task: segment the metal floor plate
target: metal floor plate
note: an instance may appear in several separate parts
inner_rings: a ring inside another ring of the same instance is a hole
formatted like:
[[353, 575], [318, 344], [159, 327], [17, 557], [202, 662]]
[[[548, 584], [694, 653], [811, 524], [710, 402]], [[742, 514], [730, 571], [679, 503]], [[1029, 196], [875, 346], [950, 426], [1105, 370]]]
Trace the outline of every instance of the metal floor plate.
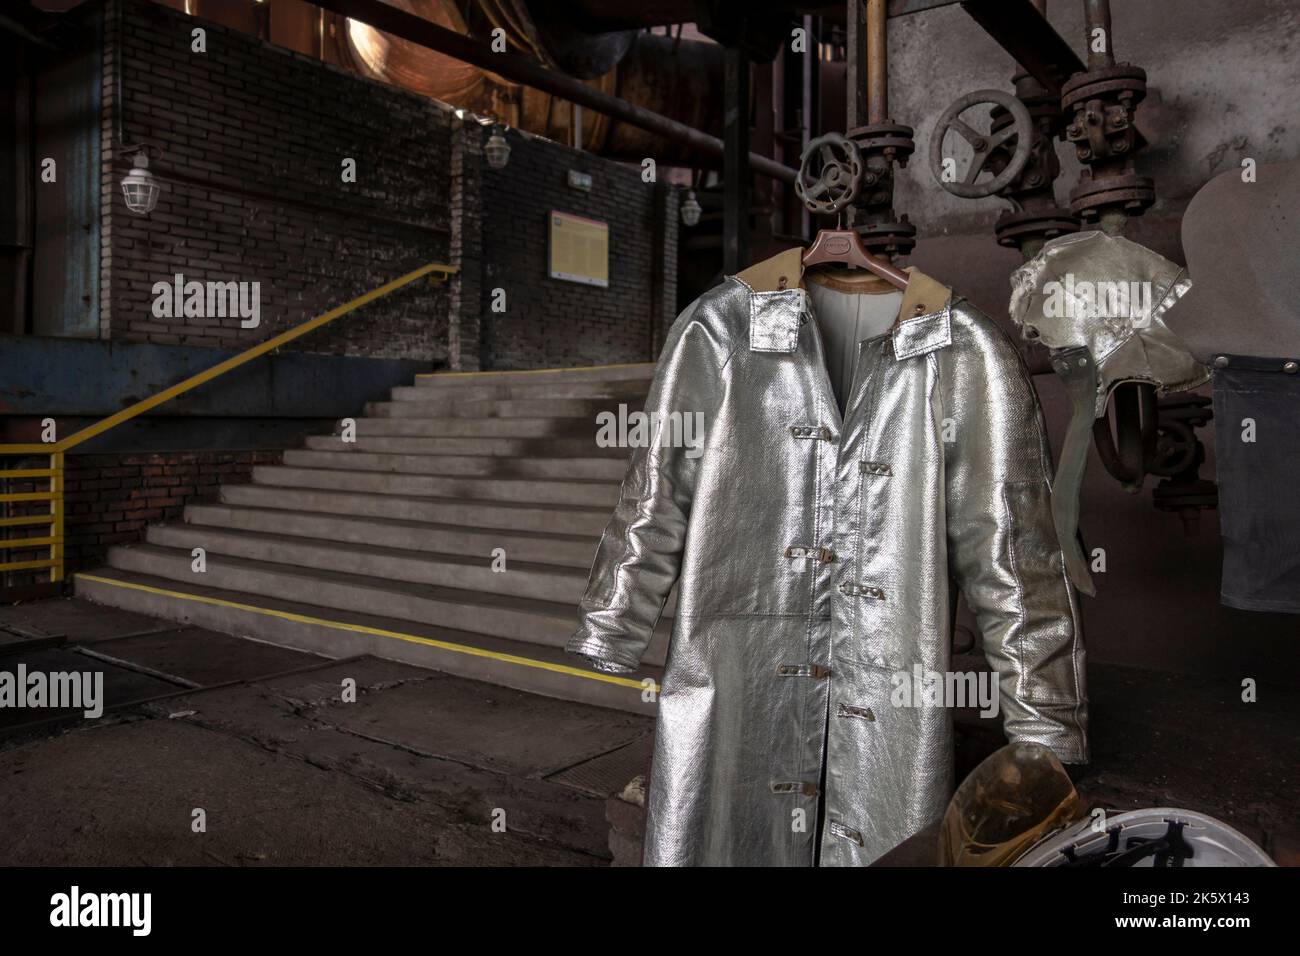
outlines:
[[620, 793], [631, 780], [638, 775], [647, 774], [653, 747], [653, 734], [647, 734], [635, 742], [585, 761], [546, 777], [546, 781], [560, 784], [596, 796], [607, 797]]

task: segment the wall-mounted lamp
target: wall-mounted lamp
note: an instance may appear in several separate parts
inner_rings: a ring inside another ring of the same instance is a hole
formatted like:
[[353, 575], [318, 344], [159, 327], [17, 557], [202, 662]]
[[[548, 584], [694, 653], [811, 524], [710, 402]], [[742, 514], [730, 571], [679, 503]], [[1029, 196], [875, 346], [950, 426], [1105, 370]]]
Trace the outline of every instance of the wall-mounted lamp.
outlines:
[[680, 216], [684, 225], [691, 227], [697, 225], [701, 217], [702, 209], [694, 190], [690, 190], [680, 207]]
[[503, 134], [502, 128], [498, 125], [494, 125], [491, 133], [484, 147], [484, 154], [490, 167], [494, 169], [502, 169], [507, 165], [511, 149]]
[[129, 210], [140, 215], [145, 215], [153, 211], [156, 206], [161, 186], [148, 168], [148, 158], [145, 150], [141, 149], [135, 155], [132, 168], [121, 182], [125, 202]]

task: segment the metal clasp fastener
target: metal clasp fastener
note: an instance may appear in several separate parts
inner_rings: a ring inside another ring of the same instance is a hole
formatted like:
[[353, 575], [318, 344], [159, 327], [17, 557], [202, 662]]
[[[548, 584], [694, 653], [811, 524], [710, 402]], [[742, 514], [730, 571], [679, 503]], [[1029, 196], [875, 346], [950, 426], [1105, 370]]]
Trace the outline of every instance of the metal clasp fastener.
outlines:
[[861, 473], [881, 476], [889, 476], [893, 474], [889, 464], [883, 462], [861, 461], [859, 464], [859, 469]]
[[841, 593], [847, 596], [857, 596], [880, 601], [885, 600], [885, 591], [880, 588], [846, 581], [839, 584], [838, 589]]
[[770, 787], [772, 793], [798, 793], [804, 796], [814, 797], [818, 795], [820, 791], [816, 784], [806, 782], [794, 781], [792, 782], [771, 782]]
[[833, 435], [827, 426], [818, 426], [796, 425], [790, 427], [791, 435], [797, 439], [808, 439], [829, 441]]
[[830, 549], [821, 547], [790, 546], [785, 549], [785, 556], [794, 559], [811, 559], [823, 563], [832, 563], [835, 559], [835, 555]]
[[863, 838], [860, 831], [846, 826], [838, 822], [831, 821], [828, 828], [830, 833], [837, 838], [849, 840], [861, 847], [864, 843]]
[[855, 718], [873, 722], [877, 720], [871, 708], [848, 704], [840, 702], [837, 709], [837, 717], [844, 718]]
[[804, 665], [782, 664], [776, 667], [776, 675], [782, 677], [809, 677], [815, 679], [823, 679], [831, 675], [830, 669], [817, 665]]

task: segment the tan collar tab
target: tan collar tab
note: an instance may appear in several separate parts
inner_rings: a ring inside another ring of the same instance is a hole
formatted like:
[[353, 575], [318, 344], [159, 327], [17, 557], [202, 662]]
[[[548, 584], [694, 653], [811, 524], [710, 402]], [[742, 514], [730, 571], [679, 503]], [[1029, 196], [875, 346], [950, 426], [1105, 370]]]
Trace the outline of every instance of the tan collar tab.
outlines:
[[[804, 288], [803, 248], [792, 247], [752, 266], [733, 276], [751, 291], [751, 349], [757, 351], [793, 352], [797, 346], [798, 325], [804, 305], [804, 298], [779, 294]], [[920, 355], [951, 343], [949, 308], [952, 295], [950, 288], [910, 266], [905, 270], [909, 275], [909, 283], [903, 295], [893, 334], [896, 357], [900, 359]]]
[[753, 293], [774, 292], [799, 287], [802, 283], [803, 268], [802, 261], [804, 250], [799, 247], [792, 247], [761, 262], [753, 264], [739, 273], [735, 277], [750, 288]]
[[905, 268], [909, 276], [909, 281], [900, 306], [899, 319], [900, 323], [945, 310], [949, 304], [952, 293], [950, 288], [919, 271], [913, 265]]

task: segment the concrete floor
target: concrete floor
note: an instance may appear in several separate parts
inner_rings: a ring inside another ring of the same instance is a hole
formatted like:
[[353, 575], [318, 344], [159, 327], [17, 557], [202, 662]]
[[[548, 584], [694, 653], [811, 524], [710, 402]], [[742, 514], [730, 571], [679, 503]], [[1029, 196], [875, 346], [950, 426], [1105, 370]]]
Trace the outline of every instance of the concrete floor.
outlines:
[[[312, 655], [66, 598], [0, 609], [0, 667], [22, 660], [48, 669], [104, 669], [109, 710], [99, 719], [0, 709], [0, 865], [278, 865], [301, 864], [476, 865], [603, 865], [610, 860], [604, 799], [646, 766], [653, 724], [644, 717], [546, 698], [368, 657], [329, 661]], [[1258, 703], [1244, 704], [1234, 681], [1171, 676], [1111, 665], [1090, 667], [1094, 761], [1075, 775], [1085, 805], [1115, 810], [1171, 805], [1210, 813], [1238, 828], [1285, 865], [1300, 861], [1300, 692], [1261, 684]], [[958, 714], [958, 772], [963, 773], [1002, 742], [996, 726]], [[192, 832], [194, 809], [206, 811], [206, 833]], [[343, 681], [356, 683], [356, 702], [342, 701]], [[912, 863], [931, 858], [927, 847]]]
[[[368, 657], [336, 661], [68, 599], [0, 609], [0, 628], [17, 626], [30, 639], [65, 634], [68, 642], [56, 647], [0, 647], [0, 662], [61, 669], [103, 667], [109, 711], [100, 719], [19, 725], [35, 712], [0, 711], [0, 819], [0, 865], [334, 865], [600, 865], [609, 861], [603, 794], [591, 789], [592, 775], [565, 773], [605, 754], [624, 755], [631, 766], [645, 762], [653, 722], [647, 718], [539, 697]], [[194, 809], [206, 811], [206, 833], [192, 832]], [[356, 702], [341, 700], [347, 678], [356, 682]], [[22, 638], [0, 629], [0, 644]], [[588, 790], [562, 782], [580, 775]], [[191, 690], [177, 679], [205, 685]]]

